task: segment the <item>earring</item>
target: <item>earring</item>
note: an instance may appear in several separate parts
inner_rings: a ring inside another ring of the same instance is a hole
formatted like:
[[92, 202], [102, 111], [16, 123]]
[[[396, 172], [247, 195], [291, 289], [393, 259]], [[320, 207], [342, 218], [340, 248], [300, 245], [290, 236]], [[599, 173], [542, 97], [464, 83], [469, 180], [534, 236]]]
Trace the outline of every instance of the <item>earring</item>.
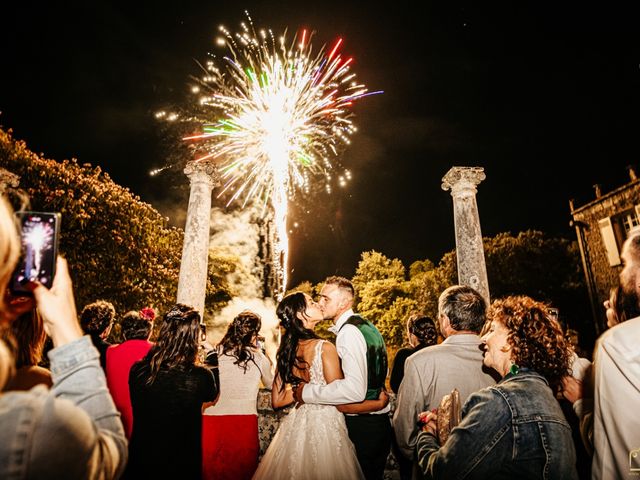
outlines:
[[511, 365], [509, 372], [513, 375], [517, 375], [519, 373], [520, 367], [515, 363]]

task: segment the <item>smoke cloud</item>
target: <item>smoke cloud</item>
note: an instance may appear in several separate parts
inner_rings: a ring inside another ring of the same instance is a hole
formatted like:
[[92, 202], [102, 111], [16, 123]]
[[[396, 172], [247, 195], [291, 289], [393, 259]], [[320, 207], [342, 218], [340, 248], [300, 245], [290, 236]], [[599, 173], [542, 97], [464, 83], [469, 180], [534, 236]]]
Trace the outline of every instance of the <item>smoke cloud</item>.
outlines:
[[215, 314], [207, 333], [209, 342], [215, 345], [221, 340], [234, 317], [244, 310], [249, 310], [261, 316], [262, 320], [261, 334], [265, 337], [265, 347], [268, 354], [273, 361], [279, 342], [278, 320], [275, 314], [276, 303], [270, 298], [262, 298], [262, 267], [259, 255], [260, 245], [260, 235], [258, 223], [259, 213], [253, 206], [227, 212], [220, 208], [213, 208], [211, 214], [211, 228], [210, 249], [217, 253], [236, 256], [239, 260], [238, 268], [226, 277], [234, 296], [233, 300], [220, 312]]

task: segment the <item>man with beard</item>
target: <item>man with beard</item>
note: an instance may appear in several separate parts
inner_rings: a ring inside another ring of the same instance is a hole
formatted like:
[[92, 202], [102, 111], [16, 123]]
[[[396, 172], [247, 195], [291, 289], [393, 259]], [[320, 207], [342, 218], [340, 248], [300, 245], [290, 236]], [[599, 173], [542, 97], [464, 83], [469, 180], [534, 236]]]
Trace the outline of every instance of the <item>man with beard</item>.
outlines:
[[[627, 478], [640, 472], [640, 416], [636, 414], [640, 401], [640, 317], [636, 317], [611, 328], [599, 338], [594, 355], [594, 455], [592, 467], [592, 479]], [[637, 305], [640, 297], [640, 229], [634, 229], [629, 235], [623, 246], [621, 256], [624, 267], [620, 274], [620, 283], [624, 293], [634, 298]]]

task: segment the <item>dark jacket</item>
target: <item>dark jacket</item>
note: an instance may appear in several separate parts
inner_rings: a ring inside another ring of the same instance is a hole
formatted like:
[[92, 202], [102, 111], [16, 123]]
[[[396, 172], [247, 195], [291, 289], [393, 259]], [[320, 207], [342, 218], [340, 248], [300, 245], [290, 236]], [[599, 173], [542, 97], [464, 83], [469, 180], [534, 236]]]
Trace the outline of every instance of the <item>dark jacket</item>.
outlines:
[[427, 478], [470, 479], [576, 479], [576, 459], [571, 430], [546, 380], [534, 371], [522, 369], [517, 375], [509, 373], [496, 385], [479, 391], [471, 395], [463, 407], [461, 423], [454, 429], [444, 446], [439, 446], [435, 437], [424, 432], [420, 432], [417, 443], [417, 454], [420, 468]]
[[399, 349], [396, 353], [391, 371], [389, 383], [392, 391], [397, 394], [404, 376], [404, 365], [407, 358], [428, 345], [420, 344], [415, 347]]
[[99, 352], [100, 356], [100, 364], [104, 372], [106, 372], [106, 355], [107, 349], [112, 345], [100, 337], [99, 335], [91, 334], [90, 337], [93, 344]]

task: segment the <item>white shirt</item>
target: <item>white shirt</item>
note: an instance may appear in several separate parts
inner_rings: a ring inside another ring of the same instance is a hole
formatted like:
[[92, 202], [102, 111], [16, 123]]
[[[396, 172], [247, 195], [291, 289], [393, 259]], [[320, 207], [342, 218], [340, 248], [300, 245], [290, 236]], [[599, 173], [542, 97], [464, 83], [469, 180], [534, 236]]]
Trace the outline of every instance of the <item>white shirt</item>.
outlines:
[[640, 316], [620, 324], [606, 331], [598, 340], [594, 357], [595, 381], [594, 404], [594, 429], [593, 436], [594, 456], [592, 466], [592, 479], [638, 478], [634, 476], [640, 468], [640, 418], [637, 413], [640, 400]]
[[[337, 352], [341, 360], [341, 365], [345, 378], [336, 380], [327, 385], [318, 385], [306, 384], [303, 390], [302, 396], [304, 403], [335, 405], [358, 403], [365, 399], [367, 388], [367, 346], [363, 335], [356, 326], [344, 323], [355, 313], [350, 309], [343, 313], [329, 330], [336, 335], [336, 344]], [[388, 404], [384, 409], [372, 413], [380, 414], [386, 413], [391, 409]]]

